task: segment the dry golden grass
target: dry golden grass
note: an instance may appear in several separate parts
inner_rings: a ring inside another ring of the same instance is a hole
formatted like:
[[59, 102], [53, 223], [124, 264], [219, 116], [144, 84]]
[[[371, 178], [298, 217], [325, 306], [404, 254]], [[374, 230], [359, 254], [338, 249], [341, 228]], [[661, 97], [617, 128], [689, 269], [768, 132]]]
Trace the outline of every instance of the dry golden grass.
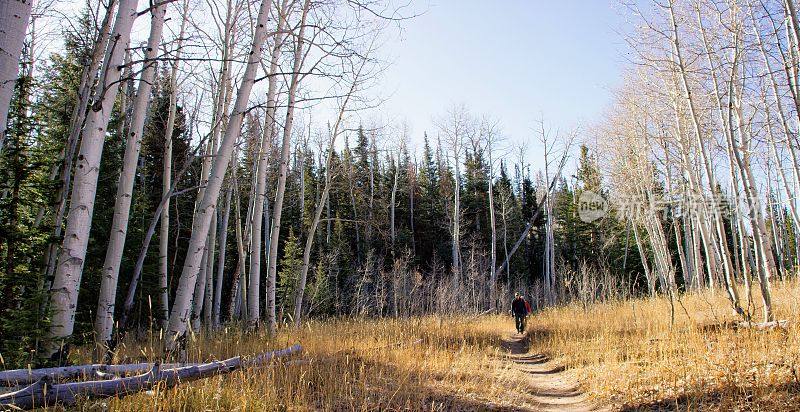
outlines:
[[[568, 368], [597, 402], [623, 409], [646, 409], [657, 407], [684, 410], [707, 408], [713, 410], [800, 410], [800, 335], [799, 283], [794, 281], [775, 285], [773, 295], [776, 318], [791, 321], [787, 330], [762, 331], [747, 329], [720, 328], [715, 326], [738, 320], [729, 308], [723, 291], [685, 295], [681, 299], [684, 309], [676, 302], [674, 326], [670, 320], [670, 303], [666, 298], [644, 299], [595, 305], [586, 307], [577, 304], [543, 311], [532, 318], [528, 326], [532, 352], [546, 353]], [[753, 290], [754, 302], [760, 303], [758, 291]], [[760, 315], [760, 308], [753, 312]]]
[[[298, 343], [304, 345], [303, 362], [280, 361], [269, 367], [243, 371], [124, 398], [82, 403], [81, 409], [185, 411], [206, 410], [260, 411], [267, 410], [453, 410], [522, 409], [537, 410], [530, 392], [529, 379], [502, 356], [501, 336], [514, 328], [509, 317], [493, 316], [477, 318], [426, 318], [311, 322], [301, 329], [283, 328], [277, 337], [243, 333], [235, 326], [211, 336], [192, 336], [188, 353], [189, 361], [205, 361], [257, 353]], [[724, 327], [738, 320], [728, 307], [723, 291], [684, 295], [675, 305], [675, 323], [670, 321], [670, 303], [666, 298], [642, 299], [585, 306], [576, 304], [541, 311], [529, 320], [528, 331], [532, 353], [544, 353], [565, 366], [597, 404], [623, 409], [797, 410], [800, 406], [800, 307], [800, 283], [796, 281], [774, 285], [775, 317], [791, 321], [787, 330], [762, 331]], [[126, 361], [149, 360], [157, 358], [158, 336], [153, 336], [148, 343], [124, 345], [119, 356]], [[88, 352], [75, 351], [76, 361], [88, 361]]]
[[[252, 354], [301, 342], [305, 352], [297, 358], [311, 360], [306, 364], [283, 362], [271, 367], [237, 372], [175, 387], [113, 400], [89, 401], [82, 405], [83, 409], [104, 408], [123, 411], [158, 410], [178, 411], [219, 410], [262, 411], [273, 410], [483, 410], [490, 406], [498, 408], [532, 408], [536, 405], [526, 390], [526, 381], [502, 356], [500, 345], [502, 334], [512, 330], [513, 324], [508, 318], [499, 316], [473, 319], [428, 317], [403, 320], [380, 320], [312, 322], [300, 330], [285, 329], [274, 340], [262, 335], [248, 335], [231, 328], [212, 337], [195, 339], [190, 344], [189, 361], [220, 359], [241, 354]], [[137, 348], [129, 344], [121, 351], [127, 360], [150, 359], [154, 353], [147, 345]], [[87, 352], [76, 354], [86, 358]]]

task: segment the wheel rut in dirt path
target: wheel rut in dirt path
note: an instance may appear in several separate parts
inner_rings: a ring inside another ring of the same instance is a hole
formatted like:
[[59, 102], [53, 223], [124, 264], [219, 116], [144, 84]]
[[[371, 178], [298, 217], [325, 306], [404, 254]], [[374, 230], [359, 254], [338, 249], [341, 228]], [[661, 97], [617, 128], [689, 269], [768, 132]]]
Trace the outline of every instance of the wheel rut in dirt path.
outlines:
[[513, 334], [503, 337], [502, 348], [508, 351], [508, 358], [518, 372], [525, 374], [533, 398], [538, 402], [536, 411], [561, 411], [574, 412], [605, 411], [610, 409], [599, 407], [589, 401], [587, 395], [581, 391], [577, 383], [570, 379], [566, 374], [563, 367], [554, 364], [545, 355], [528, 353], [528, 345], [524, 336], [520, 334]]

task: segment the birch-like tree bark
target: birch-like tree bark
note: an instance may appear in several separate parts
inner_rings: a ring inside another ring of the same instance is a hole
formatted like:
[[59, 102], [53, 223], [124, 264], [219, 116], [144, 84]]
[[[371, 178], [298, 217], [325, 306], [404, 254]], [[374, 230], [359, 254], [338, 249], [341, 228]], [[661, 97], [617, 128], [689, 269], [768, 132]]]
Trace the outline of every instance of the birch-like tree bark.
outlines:
[[5, 0], [0, 5], [0, 154], [2, 152], [6, 131], [9, 110], [19, 71], [20, 60], [28, 25], [31, 17], [32, 0]]
[[188, 244], [187, 254], [183, 267], [170, 316], [169, 328], [166, 337], [166, 350], [171, 351], [176, 350], [180, 338], [186, 331], [193, 291], [199, 271], [205, 243], [216, 207], [224, 176], [231, 158], [235, 143], [239, 135], [244, 115], [247, 110], [248, 102], [262, 55], [262, 48], [266, 38], [268, 17], [272, 2], [271, 0], [263, 0], [260, 6], [248, 60], [237, 94], [236, 100], [223, 138], [215, 158], [205, 191], [193, 219], [192, 234]]
[[95, 320], [95, 342], [99, 354], [107, 346], [112, 334], [114, 319], [114, 312], [119, 272], [126, 239], [137, 166], [138, 166], [142, 137], [156, 71], [156, 58], [159, 51], [166, 11], [166, 5], [160, 4], [151, 8], [151, 26], [146, 48], [144, 66], [138, 84], [132, 115], [131, 126], [128, 132], [122, 167], [118, 183], [111, 229], [101, 276], [101, 284]]
[[[234, 271], [231, 288], [231, 296], [228, 309], [230, 318], [232, 320], [241, 318], [242, 305], [243, 306], [246, 313], [246, 305], [241, 304], [247, 289], [239, 285], [246, 285], [246, 273], [245, 268], [246, 258], [242, 226], [241, 207], [241, 200], [239, 194], [239, 182], [236, 164], [232, 168], [233, 191], [235, 194], [235, 232], [237, 251], [237, 259], [236, 270]], [[234, 158], [238, 157], [234, 154]]]
[[217, 274], [214, 286], [214, 293], [212, 317], [212, 326], [217, 329], [221, 323], [221, 302], [224, 279], [227, 239], [232, 193], [230, 188], [226, 190], [225, 203], [225, 207], [220, 228], [219, 239], [219, 256], [217, 265]]
[[391, 193], [390, 198], [390, 240], [391, 254], [393, 261], [396, 257], [396, 252], [395, 248], [396, 238], [396, 223], [395, 219], [396, 213], [396, 198], [400, 173], [400, 155], [402, 151], [402, 145], [405, 143], [401, 143], [401, 149], [398, 150], [396, 160], [393, 160], [394, 165], [394, 169]]
[[208, 257], [207, 262], [204, 290], [204, 298], [202, 301], [202, 310], [203, 322], [207, 329], [212, 326], [213, 290], [213, 286], [216, 276], [216, 262], [215, 258], [216, 254], [219, 212], [216, 208], [213, 214], [209, 231], [209, 238], [207, 252]]
[[465, 106], [453, 106], [439, 122], [437, 126], [444, 137], [453, 157], [454, 179], [453, 194], [451, 240], [451, 250], [452, 268], [454, 285], [458, 284], [461, 273], [461, 227], [460, 223], [461, 211], [460, 203], [461, 189], [461, 160], [463, 152], [464, 140], [470, 132], [470, 117]]
[[490, 274], [489, 278], [490, 296], [491, 303], [489, 308], [498, 310], [497, 282], [497, 273], [496, 269], [497, 263], [497, 245], [496, 214], [494, 202], [494, 154], [495, 146], [498, 142], [496, 125], [485, 119], [482, 123], [481, 132], [484, 136], [488, 161], [488, 199], [490, 236]]
[[[188, 6], [188, 0], [183, 0], [183, 16], [176, 44], [175, 60], [172, 64], [169, 81], [170, 92], [168, 118], [165, 128], [162, 176], [162, 196], [166, 196], [172, 185], [172, 157], [173, 147], [172, 143], [177, 113], [178, 72], [182, 53], [182, 47], [189, 15]], [[161, 327], [164, 331], [168, 327], [169, 309], [169, 287], [168, 283], [169, 267], [169, 257], [170, 199], [167, 199], [160, 221], [159, 236], [159, 292], [158, 310], [161, 320]]]
[[286, 117], [283, 131], [282, 146], [277, 187], [273, 210], [269, 249], [267, 284], [266, 288], [267, 298], [266, 307], [269, 330], [273, 334], [277, 331], [276, 302], [277, 258], [286, 181], [287, 179], [292, 130], [296, 100], [296, 95], [301, 76], [300, 70], [303, 62], [306, 23], [308, 14], [311, 4], [310, 0], [304, 0], [298, 33], [296, 38], [291, 78], [289, 86]]
[[256, 327], [260, 318], [261, 255], [263, 219], [267, 193], [267, 169], [269, 162], [269, 155], [275, 131], [276, 97], [278, 78], [275, 74], [278, 69], [284, 35], [283, 33], [290, 12], [287, 0], [283, 0], [281, 6], [276, 13], [278, 24], [278, 30], [272, 50], [270, 60], [267, 99], [267, 107], [260, 147], [257, 158], [255, 198], [253, 204], [252, 221], [250, 225], [250, 264], [248, 294], [248, 323], [251, 328]]
[[128, 47], [132, 25], [136, 17], [138, 0], [120, 0], [119, 10], [105, 56], [106, 63], [96, 98], [87, 117], [79, 151], [64, 239], [60, 253], [53, 283], [50, 292], [50, 308], [53, 312], [50, 328], [47, 335], [50, 342], [46, 350], [46, 355], [51, 357], [64, 351], [67, 340], [72, 334], [75, 318], [78, 294], [90, 232], [101, 159], [106, 130], [119, 87], [125, 53]]
[[[51, 174], [51, 179], [58, 177], [59, 185], [56, 192], [53, 210], [53, 224], [52, 239], [49, 243], [43, 259], [46, 263], [43, 290], [50, 290], [55, 271], [59, 245], [63, 230], [63, 223], [72, 177], [73, 165], [81, 131], [86, 118], [88, 105], [94, 89], [100, 75], [98, 71], [103, 60], [104, 53], [108, 43], [117, 0], [110, 0], [98, 33], [97, 40], [94, 44], [90, 62], [84, 69], [81, 75], [81, 81], [78, 91], [78, 101], [71, 115], [69, 134], [63, 150], [60, 165], [55, 166]], [[44, 207], [39, 212], [40, 216], [44, 217]], [[42, 316], [44, 316], [44, 305], [42, 305]]]
[[[673, 60], [677, 68], [683, 95], [686, 100], [695, 140], [700, 153], [712, 201], [717, 199], [717, 183], [706, 145], [702, 137], [701, 124], [696, 104], [688, 78], [686, 65], [683, 57], [674, 5], [672, 0], [669, 2], [670, 21], [672, 28]], [[728, 253], [728, 242], [719, 208], [712, 205], [711, 209], [711, 219], [716, 231], [715, 235], [718, 243], [708, 245], [713, 250], [715, 255], [719, 255], [723, 269], [723, 277], [727, 293], [737, 313], [743, 314], [739, 301], [738, 291], [733, 280], [733, 273], [732, 262]], [[716, 77], [712, 77], [714, 89], [718, 88]], [[705, 41], [705, 32], [702, 28], [702, 19], [699, 19], [702, 34]], [[716, 76], [714, 71], [712, 65], [712, 76]], [[702, 197], [702, 189], [698, 192]], [[719, 96], [719, 92], [714, 95]]]

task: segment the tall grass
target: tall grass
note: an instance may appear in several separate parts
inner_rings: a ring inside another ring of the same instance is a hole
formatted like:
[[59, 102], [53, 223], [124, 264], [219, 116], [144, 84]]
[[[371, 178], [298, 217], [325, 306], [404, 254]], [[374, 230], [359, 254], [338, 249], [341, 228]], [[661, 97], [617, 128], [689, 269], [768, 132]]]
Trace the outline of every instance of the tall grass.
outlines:
[[[488, 408], [536, 409], [528, 377], [506, 360], [500, 344], [502, 335], [513, 330], [508, 316], [452, 317], [428, 316], [390, 319], [310, 321], [299, 329], [284, 327], [275, 338], [261, 333], [247, 334], [235, 325], [211, 335], [191, 335], [188, 344], [188, 360], [196, 362], [252, 354], [301, 342], [304, 354], [260, 369], [251, 369], [120, 399], [84, 402], [83, 409], [103, 408], [122, 411], [156, 410], [161, 411], [230, 410], [244, 411], [287, 410], [484, 410]], [[732, 327], [737, 321], [722, 291], [705, 291], [684, 295], [675, 304], [674, 323], [671, 303], [664, 297], [605, 301], [578, 299], [569, 304], [536, 312], [527, 325], [531, 353], [545, 353], [564, 366], [598, 404], [627, 409], [797, 410], [800, 403], [800, 307], [800, 282], [791, 281], [776, 284], [773, 291], [776, 318], [790, 320], [788, 328], [765, 331]], [[123, 343], [117, 361], [156, 360], [159, 356], [159, 335]], [[89, 361], [91, 348], [73, 351], [76, 362]]]
[[[219, 359], [240, 354], [251, 354], [296, 343], [304, 345], [304, 354], [291, 360], [285, 360], [268, 367], [243, 371], [120, 399], [86, 402], [81, 406], [88, 409], [99, 407], [122, 411], [158, 410], [162, 411], [231, 410], [246, 411], [293, 410], [483, 410], [489, 407], [535, 408], [535, 402], [528, 392], [525, 378], [504, 361], [500, 341], [502, 334], [511, 330], [513, 326], [507, 317], [491, 316], [475, 318], [451, 318], [429, 317], [424, 318], [311, 322], [299, 330], [287, 328], [273, 339], [261, 334], [244, 334], [234, 327], [211, 336], [195, 336], [189, 343], [189, 362]], [[121, 350], [120, 359], [142, 360], [157, 356], [156, 348], [126, 343]], [[85, 351], [77, 356], [89, 356]]]
[[674, 325], [671, 320], [670, 300], [662, 297], [630, 300], [588, 305], [578, 302], [562, 307], [542, 311], [531, 319], [528, 330], [532, 352], [546, 353], [568, 368], [596, 400], [622, 408], [637, 409], [657, 406], [684, 409], [707, 407], [720, 410], [797, 410], [800, 406], [800, 339], [798, 335], [800, 284], [793, 281], [775, 285], [773, 294], [776, 318], [791, 321], [787, 330], [763, 331], [731, 327], [738, 319], [731, 310], [723, 291], [707, 291], [685, 295], [676, 304]]

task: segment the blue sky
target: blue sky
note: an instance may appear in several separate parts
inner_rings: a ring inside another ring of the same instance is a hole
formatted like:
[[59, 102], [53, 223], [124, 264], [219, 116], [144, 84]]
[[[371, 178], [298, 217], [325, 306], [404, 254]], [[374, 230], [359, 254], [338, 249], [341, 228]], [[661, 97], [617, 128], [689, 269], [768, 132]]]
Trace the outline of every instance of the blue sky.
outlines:
[[540, 116], [553, 127], [566, 131], [593, 122], [610, 102], [611, 92], [621, 79], [621, 73], [627, 65], [628, 49], [620, 33], [629, 30], [625, 9], [615, 0], [418, 0], [413, 6], [425, 14], [403, 23], [403, 32], [388, 42], [390, 65], [381, 82], [380, 93], [389, 97], [382, 110], [398, 121], [406, 120], [411, 126], [413, 143], [419, 144], [423, 131], [435, 136], [432, 118], [454, 104], [465, 104], [475, 115], [488, 114], [500, 120], [505, 137], [509, 143], [529, 140], [528, 161], [537, 167], [541, 165], [541, 150], [532, 132]]

